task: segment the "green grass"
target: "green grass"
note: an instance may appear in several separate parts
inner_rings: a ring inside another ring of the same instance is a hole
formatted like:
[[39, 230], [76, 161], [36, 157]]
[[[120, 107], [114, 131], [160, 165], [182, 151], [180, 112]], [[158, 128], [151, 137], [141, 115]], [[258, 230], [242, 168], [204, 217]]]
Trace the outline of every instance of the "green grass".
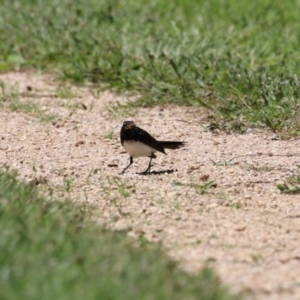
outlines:
[[208, 191], [212, 188], [216, 188], [217, 186], [217, 185], [214, 180], [210, 181], [209, 181], [203, 184], [194, 183], [186, 184], [177, 181], [173, 183], [177, 186], [188, 186], [195, 189], [196, 192], [200, 194], [204, 194], [208, 193]]
[[195, 276], [188, 275], [179, 270], [175, 263], [168, 258], [159, 247], [151, 244], [142, 239], [134, 241], [127, 238], [125, 233], [113, 233], [98, 226], [90, 221], [91, 213], [91, 208], [74, 204], [69, 201], [58, 202], [40, 197], [34, 189], [17, 181], [16, 174], [0, 171], [0, 225], [1, 229], [0, 242], [0, 298], [4, 300], [31, 299], [104, 299], [156, 299], [177, 299], [228, 300], [237, 298], [230, 295], [226, 289], [222, 287], [218, 278], [210, 269], [206, 268]]
[[294, 171], [292, 175], [291, 175], [281, 184], [277, 184], [277, 188], [283, 193], [288, 194], [299, 194], [300, 192], [300, 165], [297, 165], [297, 167], [296, 171]]
[[140, 94], [141, 98], [136, 105], [152, 106], [157, 104], [172, 103], [182, 105], [198, 105], [208, 107], [217, 116], [243, 124], [267, 125], [274, 130], [287, 129], [289, 133], [297, 135], [299, 131], [299, 83], [300, 55], [298, 50], [300, 46], [300, 5], [299, 1], [259, 0], [244, 2], [236, 0], [173, 0], [151, 0], [146, 3], [136, 0], [57, 0], [47, 2], [40, 0], [0, 0], [0, 35], [2, 42], [0, 46], [0, 70], [9, 70], [16, 67], [26, 68], [31, 67], [49, 70], [59, 70], [64, 77], [79, 82], [91, 82], [104, 84], [108, 87]]

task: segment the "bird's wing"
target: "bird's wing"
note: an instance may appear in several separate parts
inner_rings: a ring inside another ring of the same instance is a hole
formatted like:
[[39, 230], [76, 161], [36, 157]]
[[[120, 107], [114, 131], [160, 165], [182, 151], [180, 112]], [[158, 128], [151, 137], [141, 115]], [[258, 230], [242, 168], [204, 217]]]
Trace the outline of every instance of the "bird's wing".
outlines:
[[121, 145], [123, 145], [124, 141], [125, 137], [124, 139], [124, 134], [122, 130], [121, 129], [120, 135]]
[[136, 139], [154, 149], [165, 154], [164, 148], [160, 143], [159, 141], [158, 141], [154, 138], [147, 132], [144, 130], [140, 128], [136, 128], [139, 130], [136, 130]]

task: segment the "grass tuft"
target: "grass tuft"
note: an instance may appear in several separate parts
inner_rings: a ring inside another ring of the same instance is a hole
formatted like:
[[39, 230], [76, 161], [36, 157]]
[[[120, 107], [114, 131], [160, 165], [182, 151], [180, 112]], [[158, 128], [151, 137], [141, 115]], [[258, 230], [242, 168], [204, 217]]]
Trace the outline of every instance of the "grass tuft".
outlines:
[[281, 193], [290, 194], [299, 194], [300, 192], [300, 165], [297, 165], [297, 169], [296, 170], [293, 174], [289, 176], [285, 182], [281, 184], [278, 184], [277, 187], [281, 192]]

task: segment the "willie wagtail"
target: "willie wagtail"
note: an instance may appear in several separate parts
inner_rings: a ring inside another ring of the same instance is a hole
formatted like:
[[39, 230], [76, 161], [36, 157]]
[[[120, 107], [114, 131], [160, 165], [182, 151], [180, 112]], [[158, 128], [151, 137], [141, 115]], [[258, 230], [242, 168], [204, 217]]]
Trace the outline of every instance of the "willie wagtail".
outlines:
[[133, 121], [125, 121], [122, 126], [120, 133], [121, 143], [130, 156], [130, 160], [129, 165], [125, 167], [121, 174], [122, 174], [130, 167], [133, 162], [133, 158], [140, 157], [150, 157], [150, 161], [146, 171], [141, 174], [146, 174], [150, 170], [152, 158], [156, 158], [155, 152], [159, 151], [165, 154], [165, 148], [170, 149], [177, 149], [184, 146], [185, 142], [177, 141], [158, 141], [154, 138], [147, 132], [141, 128], [137, 127]]

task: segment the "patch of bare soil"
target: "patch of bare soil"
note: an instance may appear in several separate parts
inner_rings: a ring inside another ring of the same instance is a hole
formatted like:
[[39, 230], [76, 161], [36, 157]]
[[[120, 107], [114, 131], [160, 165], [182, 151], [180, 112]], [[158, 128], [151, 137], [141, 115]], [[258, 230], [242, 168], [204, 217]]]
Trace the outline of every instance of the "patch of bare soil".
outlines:
[[[300, 159], [300, 139], [285, 141], [274, 139], [275, 134], [261, 130], [248, 130], [244, 135], [208, 132], [204, 130], [205, 112], [195, 108], [171, 107], [144, 109], [137, 110], [134, 118], [123, 115], [117, 111], [113, 114], [107, 109], [118, 102], [123, 103], [127, 101], [126, 96], [120, 97], [108, 92], [99, 92], [92, 89], [71, 87], [73, 99], [62, 99], [58, 94], [58, 88], [61, 84], [47, 76], [28, 73], [9, 73], [0, 75], [0, 80], [7, 86], [17, 85], [20, 93], [20, 102], [37, 104], [43, 113], [55, 116], [52, 121], [42, 122], [38, 116], [22, 112], [13, 112], [4, 108], [0, 112], [0, 164], [18, 170], [21, 178], [33, 183], [41, 183], [45, 190], [60, 197], [67, 197], [93, 205], [99, 224], [118, 230], [126, 230], [130, 236], [144, 236], [149, 240], [161, 243], [172, 257], [178, 260], [184, 269], [190, 272], [197, 272], [204, 264], [211, 264], [234, 292], [247, 292], [247, 299], [300, 299], [300, 196], [281, 194], [276, 186], [297, 170]], [[128, 156], [120, 145], [119, 132], [121, 124], [125, 119], [134, 119], [137, 125], [152, 133], [158, 139], [187, 141], [185, 148], [174, 151], [168, 151], [168, 155], [159, 154], [152, 167], [153, 171], [169, 171], [142, 176], [135, 173], [145, 170], [148, 164], [148, 158], [135, 159], [133, 166], [123, 175], [117, 174], [128, 164]]]

